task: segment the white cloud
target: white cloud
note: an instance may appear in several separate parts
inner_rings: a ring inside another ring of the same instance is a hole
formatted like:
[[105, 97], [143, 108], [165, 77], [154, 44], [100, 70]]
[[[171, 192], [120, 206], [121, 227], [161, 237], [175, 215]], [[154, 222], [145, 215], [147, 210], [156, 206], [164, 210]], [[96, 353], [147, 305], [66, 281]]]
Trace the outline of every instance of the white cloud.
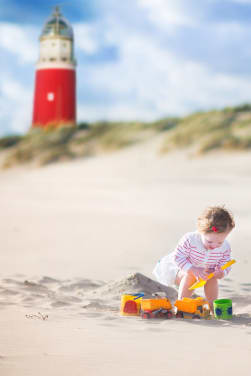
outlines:
[[12, 101], [17, 101], [21, 99], [26, 93], [26, 92], [25, 88], [21, 86], [19, 82], [17, 82], [10, 78], [5, 79], [1, 82], [0, 91], [5, 98]]
[[0, 23], [0, 48], [17, 56], [20, 63], [26, 63], [35, 62], [38, 57], [38, 44], [37, 40], [39, 33], [38, 29], [30, 26], [21, 26], [9, 23]]
[[129, 102], [122, 102], [118, 103], [114, 103], [111, 107], [104, 104], [88, 104], [90, 105], [80, 104], [78, 108], [77, 114], [79, 121], [91, 121], [104, 120], [115, 121], [120, 120], [127, 121], [147, 119], [148, 121], [155, 120], [158, 114], [150, 109], [148, 109], [140, 104], [136, 106]]
[[93, 54], [97, 52], [99, 48], [100, 42], [97, 33], [98, 25], [92, 24], [84, 24], [79, 23], [73, 25], [74, 30], [75, 46], [79, 49], [83, 51], [87, 54]]
[[[8, 125], [9, 130], [13, 133], [22, 133], [25, 131], [27, 131], [31, 123], [32, 113], [32, 92], [27, 88], [19, 82], [12, 77], [8, 76], [6, 77], [2, 77], [0, 83], [0, 116], [1, 124]], [[2, 128], [0, 131], [0, 134], [4, 134], [6, 130]]]
[[146, 9], [148, 13], [148, 17], [157, 25], [168, 30], [171, 30], [176, 27], [181, 26], [195, 26], [196, 20], [193, 13], [189, 10], [191, 7], [187, 8], [187, 3], [183, 0], [137, 0], [140, 7]]
[[[96, 113], [92, 112], [91, 118], [101, 118], [107, 116], [108, 119], [132, 119], [137, 115], [137, 119], [148, 120], [163, 116], [175, 114], [186, 114], [193, 110], [224, 106], [250, 100], [250, 86], [247, 79], [221, 73], [215, 74], [205, 65], [191, 61], [184, 61], [176, 57], [169, 51], [157, 45], [154, 39], [126, 34], [119, 42], [120, 46], [120, 61], [108, 64], [104, 66], [89, 68], [88, 75], [91, 79], [92, 86], [98, 93], [107, 91], [117, 100], [108, 108], [100, 108]], [[82, 115], [88, 117], [88, 108], [86, 108]]]

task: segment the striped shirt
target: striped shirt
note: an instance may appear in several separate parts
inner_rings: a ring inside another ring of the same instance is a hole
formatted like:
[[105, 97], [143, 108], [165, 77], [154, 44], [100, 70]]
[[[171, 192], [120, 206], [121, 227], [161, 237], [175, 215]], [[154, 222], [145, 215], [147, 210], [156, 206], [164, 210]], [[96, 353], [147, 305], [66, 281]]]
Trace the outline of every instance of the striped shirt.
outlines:
[[[196, 231], [187, 233], [182, 237], [177, 246], [174, 252], [174, 258], [175, 262], [180, 269], [185, 271], [189, 270], [193, 266], [208, 268], [214, 268], [217, 266], [222, 266], [231, 259], [231, 248], [229, 243], [225, 239], [221, 246], [212, 250], [208, 250], [204, 247], [201, 236], [199, 232]], [[225, 276], [231, 269], [230, 267], [224, 270]]]

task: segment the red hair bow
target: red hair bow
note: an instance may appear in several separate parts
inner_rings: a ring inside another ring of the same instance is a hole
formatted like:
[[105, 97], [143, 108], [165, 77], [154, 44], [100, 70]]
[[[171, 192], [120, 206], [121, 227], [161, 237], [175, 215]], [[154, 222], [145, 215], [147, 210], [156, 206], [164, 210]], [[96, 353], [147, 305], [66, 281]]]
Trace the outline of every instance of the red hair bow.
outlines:
[[218, 228], [216, 226], [212, 226], [212, 231], [217, 232], [218, 232]]

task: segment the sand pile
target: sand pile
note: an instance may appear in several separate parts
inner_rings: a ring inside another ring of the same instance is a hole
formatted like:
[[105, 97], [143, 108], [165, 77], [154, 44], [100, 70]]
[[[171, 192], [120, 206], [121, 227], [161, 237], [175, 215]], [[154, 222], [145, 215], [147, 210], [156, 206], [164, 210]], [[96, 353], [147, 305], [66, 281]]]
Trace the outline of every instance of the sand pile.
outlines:
[[157, 292], [162, 292], [166, 294], [171, 301], [175, 300], [177, 297], [177, 292], [174, 288], [165, 286], [151, 279], [140, 273], [133, 273], [124, 278], [106, 283], [101, 287], [92, 292], [101, 296], [106, 296], [116, 300], [120, 299], [121, 294], [129, 293], [133, 293], [144, 292], [145, 296], [148, 297]]
[[6, 278], [1, 280], [0, 287], [1, 298], [0, 305], [4, 306], [13, 305], [21, 305], [27, 308], [49, 310], [53, 308], [71, 308], [71, 313], [74, 308], [79, 312], [80, 308], [97, 311], [118, 312], [119, 308], [121, 295], [125, 293], [131, 293], [144, 292], [146, 296], [152, 296], [153, 293], [160, 292], [164, 292], [172, 301], [176, 299], [177, 295], [177, 291], [173, 288], [164, 286], [140, 273], [133, 273], [124, 278], [117, 280], [108, 282], [96, 281], [88, 279], [82, 279], [60, 280], [49, 277], [35, 278], [31, 280], [22, 280], [22, 278]]

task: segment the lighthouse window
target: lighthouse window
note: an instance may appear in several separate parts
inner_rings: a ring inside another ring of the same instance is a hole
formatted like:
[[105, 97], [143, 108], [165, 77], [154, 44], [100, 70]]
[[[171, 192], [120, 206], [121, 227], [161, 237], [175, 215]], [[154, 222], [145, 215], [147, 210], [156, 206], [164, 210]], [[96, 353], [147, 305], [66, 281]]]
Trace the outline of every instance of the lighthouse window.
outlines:
[[48, 93], [47, 94], [47, 100], [49, 101], [53, 101], [54, 99], [54, 93], [50, 92]]

